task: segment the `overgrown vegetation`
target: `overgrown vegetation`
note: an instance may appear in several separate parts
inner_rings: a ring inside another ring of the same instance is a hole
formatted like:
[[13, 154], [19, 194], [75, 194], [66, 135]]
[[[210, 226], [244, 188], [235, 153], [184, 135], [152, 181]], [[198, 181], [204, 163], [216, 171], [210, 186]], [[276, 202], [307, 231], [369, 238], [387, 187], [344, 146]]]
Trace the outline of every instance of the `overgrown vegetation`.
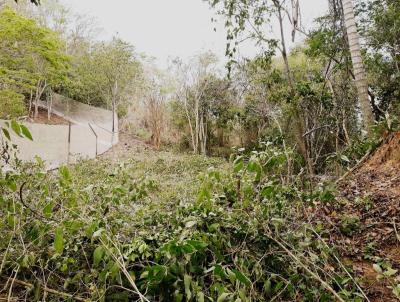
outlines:
[[125, 301], [142, 296], [142, 301], [258, 301], [298, 299], [313, 301], [323, 299], [361, 300], [362, 294], [335, 256], [335, 250], [323, 241], [324, 230], [305, 218], [308, 207], [313, 207], [315, 201], [330, 202], [334, 198], [329, 186], [320, 185], [312, 191], [304, 191], [294, 184], [302, 182], [288, 179], [286, 161], [287, 155], [268, 142], [249, 156], [238, 155], [229, 167], [220, 160], [192, 156], [180, 157], [162, 153], [152, 153], [111, 165], [106, 160], [83, 162], [73, 167], [63, 167], [53, 173], [43, 173], [38, 165], [25, 166], [16, 172], [2, 175], [2, 232], [5, 236], [1, 248], [3, 252], [1, 275], [11, 277], [8, 282], [13, 282], [13, 293], [33, 299], [46, 295], [53, 301], [62, 300], [69, 295], [73, 299]]
[[[317, 19], [314, 29], [300, 28], [299, 1], [209, 0], [210, 5], [226, 20], [228, 75], [220, 70], [217, 56], [211, 52], [202, 53], [188, 60], [174, 59], [167, 71], [158, 69], [151, 60], [137, 54], [132, 45], [116, 37], [105, 43], [94, 39], [95, 26], [85, 16], [74, 16], [74, 22], [67, 21], [72, 15], [56, 0], [32, 13], [21, 3], [0, 7], [0, 118], [12, 120], [1, 124], [0, 193], [0, 300], [19, 298], [29, 301], [213, 301], [217, 302], [284, 301], [369, 301], [372, 291], [353, 262], [358, 260], [375, 272], [374, 277], [384, 285], [383, 299], [400, 299], [400, 264], [378, 251], [377, 245], [398, 243], [398, 169], [397, 136], [390, 133], [398, 130], [400, 62], [398, 1], [359, 0], [356, 7], [350, 0], [329, 0], [329, 13]], [[85, 103], [111, 109], [123, 118], [121, 127], [129, 136], [142, 135], [152, 146], [135, 153], [126, 148], [124, 156], [112, 161], [108, 156], [46, 171], [39, 157], [34, 164], [19, 162], [13, 136], [33, 139], [27, 127], [15, 120], [38, 110], [39, 103], [55, 91]], [[388, 137], [390, 141], [381, 156], [344, 185], [340, 177], [355, 170]], [[289, 50], [284, 33], [288, 24], [284, 18], [289, 18], [294, 37], [301, 33], [307, 36], [301, 45]], [[260, 54], [250, 59], [236, 56], [242, 41], [254, 41]], [[275, 22], [279, 25], [280, 38], [273, 37], [264, 29]], [[175, 153], [162, 148], [180, 150]]]

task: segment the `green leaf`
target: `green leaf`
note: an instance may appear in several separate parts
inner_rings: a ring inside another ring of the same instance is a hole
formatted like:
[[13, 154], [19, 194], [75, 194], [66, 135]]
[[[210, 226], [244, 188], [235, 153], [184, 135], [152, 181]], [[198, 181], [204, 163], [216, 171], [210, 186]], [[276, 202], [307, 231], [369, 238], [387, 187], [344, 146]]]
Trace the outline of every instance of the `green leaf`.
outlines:
[[396, 297], [400, 299], [400, 284], [397, 284], [397, 286], [394, 286], [393, 289], [393, 293]]
[[96, 231], [92, 233], [92, 238], [97, 238], [101, 236], [104, 231], [105, 230], [101, 228]]
[[203, 302], [205, 301], [205, 297], [203, 291], [202, 293], [201, 291], [197, 293], [197, 302]]
[[252, 283], [251, 282], [244, 274], [239, 271], [235, 269], [231, 270], [233, 271], [237, 279], [238, 280], [242, 283], [248, 286]]
[[236, 173], [240, 172], [243, 168], [244, 166], [243, 157], [239, 157], [235, 160], [234, 165], [234, 172]]
[[222, 302], [227, 301], [227, 297], [228, 298], [230, 294], [228, 293], [223, 293], [218, 297], [217, 302]]
[[341, 157], [342, 161], [347, 162], [347, 163], [351, 161], [350, 160], [346, 155], [342, 155]]
[[272, 293], [272, 285], [271, 278], [268, 279], [268, 280], [264, 282], [264, 291], [267, 296], [270, 296]]
[[226, 278], [226, 274], [225, 274], [224, 270], [221, 265], [216, 265], [214, 268], [214, 275], [220, 276], [222, 278]]
[[51, 217], [53, 211], [54, 205], [54, 203], [53, 202], [49, 202], [44, 208], [43, 210], [43, 214], [48, 218]]
[[19, 123], [18, 123], [14, 120], [12, 120], [11, 123], [11, 127], [16, 134], [21, 137], [22, 136], [21, 133], [21, 128]]
[[54, 246], [55, 249], [57, 253], [62, 254], [64, 248], [64, 244], [63, 231], [61, 228], [58, 228], [55, 233]]
[[177, 289], [174, 294], [175, 297], [174, 302], [182, 302], [183, 300], [183, 294], [178, 291]]
[[23, 135], [30, 140], [33, 141], [33, 140], [32, 136], [29, 130], [26, 126], [21, 124], [20, 127]]
[[376, 272], [380, 274], [384, 273], [383, 272], [382, 269], [379, 264], [373, 264], [373, 268], [375, 271]]
[[202, 241], [198, 240], [187, 240], [186, 242], [192, 246], [197, 250], [201, 250], [207, 247], [208, 245], [208, 244]]
[[59, 168], [59, 172], [63, 179], [66, 180], [70, 180], [70, 174], [69, 169], [65, 166], [63, 166]]
[[101, 246], [99, 246], [94, 250], [93, 255], [93, 264], [94, 266], [98, 266], [100, 263], [105, 253], [104, 248]]
[[11, 140], [10, 134], [8, 130], [4, 128], [2, 128], [2, 132], [3, 132], [5, 137], [9, 140]]
[[232, 284], [235, 284], [236, 280], [237, 280], [236, 275], [233, 271], [228, 268], [226, 268], [226, 271], [228, 275], [228, 277]]
[[252, 161], [248, 164], [248, 171], [251, 172], [256, 173], [256, 180], [259, 181], [261, 177], [262, 171], [262, 167], [258, 162]]
[[185, 223], [185, 227], [187, 228], [191, 228], [197, 224], [197, 222], [195, 221], [189, 221]]
[[191, 283], [192, 279], [190, 275], [185, 274], [184, 277], [184, 283], [185, 291], [187, 299], [187, 301], [190, 301], [192, 294], [190, 288]]
[[7, 185], [11, 191], [16, 192], [17, 190], [17, 184], [13, 181], [11, 180], [7, 182]]
[[398, 270], [392, 268], [388, 268], [383, 274], [387, 277], [390, 277], [395, 275], [396, 273], [397, 275]]

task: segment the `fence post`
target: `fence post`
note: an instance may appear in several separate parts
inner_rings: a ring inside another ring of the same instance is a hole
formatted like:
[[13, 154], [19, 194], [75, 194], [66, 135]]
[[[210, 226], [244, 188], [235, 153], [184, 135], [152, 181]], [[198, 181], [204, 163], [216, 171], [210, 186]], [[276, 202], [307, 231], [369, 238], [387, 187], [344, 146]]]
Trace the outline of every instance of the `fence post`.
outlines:
[[71, 143], [71, 122], [69, 122], [68, 131], [68, 149], [67, 162], [69, 165], [70, 161], [70, 157]]
[[94, 129], [92, 127], [90, 123], [88, 123], [89, 126], [95, 136], [96, 140], [96, 147], [95, 151], [96, 149], [95, 154], [97, 158], [98, 152], [98, 136]]

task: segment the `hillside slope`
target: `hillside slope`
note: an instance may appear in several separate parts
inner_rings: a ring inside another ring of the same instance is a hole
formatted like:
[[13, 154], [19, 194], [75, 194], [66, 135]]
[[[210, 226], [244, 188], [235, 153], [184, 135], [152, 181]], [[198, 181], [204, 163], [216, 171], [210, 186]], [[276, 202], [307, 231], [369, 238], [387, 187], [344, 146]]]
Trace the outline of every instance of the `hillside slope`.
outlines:
[[331, 233], [331, 241], [338, 246], [341, 254], [352, 267], [362, 286], [372, 301], [398, 301], [394, 294], [400, 295], [400, 275], [397, 270], [400, 269], [400, 133], [394, 133], [387, 136], [381, 145], [366, 161], [339, 183], [339, 203], [325, 206], [321, 214], [326, 221]]

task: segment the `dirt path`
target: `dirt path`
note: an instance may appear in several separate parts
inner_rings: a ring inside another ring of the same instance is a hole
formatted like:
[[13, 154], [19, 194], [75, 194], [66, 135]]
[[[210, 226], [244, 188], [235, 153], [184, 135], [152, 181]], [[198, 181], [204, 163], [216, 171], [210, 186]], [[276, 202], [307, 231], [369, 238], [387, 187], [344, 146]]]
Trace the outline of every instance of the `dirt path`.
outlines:
[[131, 157], [133, 153], [137, 154], [142, 153], [146, 151], [154, 151], [153, 146], [152, 146], [133, 136], [123, 132], [119, 133], [119, 143], [103, 154], [100, 157], [115, 160], [123, 160]]

